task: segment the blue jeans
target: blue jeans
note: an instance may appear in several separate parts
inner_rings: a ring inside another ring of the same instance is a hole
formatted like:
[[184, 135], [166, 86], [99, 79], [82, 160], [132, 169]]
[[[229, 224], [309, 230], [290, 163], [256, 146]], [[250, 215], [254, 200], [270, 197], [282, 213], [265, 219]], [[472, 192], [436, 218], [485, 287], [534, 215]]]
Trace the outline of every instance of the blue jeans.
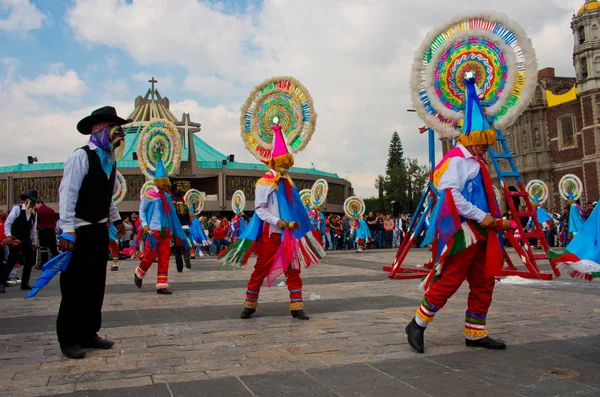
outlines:
[[211, 241], [210, 249], [210, 253], [212, 254], [216, 254], [220, 253], [221, 249], [224, 247], [228, 247], [231, 245], [230, 241], [226, 240], [217, 240], [212, 242]]
[[379, 231], [378, 234], [378, 248], [384, 248], [385, 244], [385, 232], [383, 231]]

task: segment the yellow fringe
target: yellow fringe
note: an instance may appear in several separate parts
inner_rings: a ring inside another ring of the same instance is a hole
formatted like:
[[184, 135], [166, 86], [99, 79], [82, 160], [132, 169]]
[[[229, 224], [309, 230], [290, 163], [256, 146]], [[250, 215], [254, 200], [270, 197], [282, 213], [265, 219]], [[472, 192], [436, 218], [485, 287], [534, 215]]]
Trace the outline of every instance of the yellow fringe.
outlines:
[[449, 159], [447, 159], [438, 169], [434, 171], [433, 176], [433, 182], [435, 187], [437, 188], [438, 186], [439, 181], [444, 173], [447, 171], [449, 164]]
[[291, 303], [290, 304], [290, 311], [303, 310], [304, 308], [304, 303], [302, 302], [293, 302]]
[[416, 312], [416, 315], [423, 321], [427, 323], [431, 322], [433, 321], [433, 317], [428, 317], [422, 314], [421, 310], [420, 312], [420, 307], [419, 307]]
[[244, 305], [244, 308], [252, 309], [256, 309], [258, 306], [258, 302], [253, 302], [245, 301], [243, 307]]
[[465, 327], [463, 332], [466, 337], [466, 338], [476, 340], [476, 339], [480, 339], [486, 336], [488, 333], [487, 329], [483, 329], [477, 330], [473, 329], [469, 329]]
[[486, 145], [493, 146], [496, 142], [496, 130], [491, 130], [476, 131], [472, 131], [468, 136], [464, 134], [460, 134], [458, 138], [457, 137], [457, 142], [462, 144], [465, 147], [477, 145]]
[[160, 178], [156, 178], [154, 179], [154, 183], [156, 186], [157, 182], [159, 183], [164, 183], [169, 186], [171, 186], [171, 183], [169, 178], [167, 177], [161, 177]]
[[256, 185], [262, 185], [270, 187], [273, 187], [276, 191], [277, 189], [277, 182], [273, 179], [261, 178], [257, 181]]

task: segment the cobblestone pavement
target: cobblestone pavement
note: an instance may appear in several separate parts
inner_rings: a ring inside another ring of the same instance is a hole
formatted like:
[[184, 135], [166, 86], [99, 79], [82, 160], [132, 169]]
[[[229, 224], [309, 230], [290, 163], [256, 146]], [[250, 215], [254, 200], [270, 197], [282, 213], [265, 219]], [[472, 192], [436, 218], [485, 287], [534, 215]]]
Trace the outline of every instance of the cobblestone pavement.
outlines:
[[[195, 259], [189, 272], [177, 273], [173, 265], [170, 273], [171, 297], [154, 293], [155, 266], [148, 273], [142, 291], [133, 286], [134, 261], [122, 261], [120, 271], [108, 273], [101, 335], [116, 341], [112, 350], [90, 351], [84, 360], [63, 359], [55, 337], [55, 322], [60, 296], [56, 279], [34, 299], [23, 300], [24, 292], [15, 286], [1, 297], [3, 318], [0, 324], [0, 396], [174, 396], [600, 396], [600, 284], [569, 280], [537, 281], [508, 277], [496, 289], [488, 323], [490, 333], [509, 343], [507, 351], [493, 352], [465, 348], [462, 330], [467, 290], [464, 286], [440, 313], [426, 334], [426, 355], [417, 355], [408, 347], [403, 329], [413, 315], [422, 295], [417, 280], [391, 280], [380, 269], [393, 261], [394, 250], [358, 252], [334, 252], [320, 264], [304, 271], [304, 294], [311, 321], [294, 320], [288, 313], [287, 288], [277, 286], [261, 291], [261, 304], [255, 317], [245, 321], [238, 319], [250, 270], [222, 266], [212, 258]], [[422, 266], [431, 252], [414, 249], [405, 263]]]

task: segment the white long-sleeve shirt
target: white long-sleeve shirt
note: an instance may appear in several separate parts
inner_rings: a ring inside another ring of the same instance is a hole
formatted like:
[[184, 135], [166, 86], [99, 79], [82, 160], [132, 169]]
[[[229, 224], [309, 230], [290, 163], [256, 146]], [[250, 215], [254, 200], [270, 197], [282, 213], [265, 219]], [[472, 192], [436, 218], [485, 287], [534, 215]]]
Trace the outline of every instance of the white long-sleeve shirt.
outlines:
[[[8, 216], [5, 222], [4, 228], [4, 232], [7, 237], [13, 237], [11, 233], [12, 226], [14, 222], [18, 217], [20, 215], [20, 211], [26, 211], [26, 207], [24, 203], [20, 206], [14, 206]], [[34, 224], [30, 232], [30, 236], [32, 244], [36, 244], [37, 240], [37, 215], [33, 211], [28, 214], [26, 212], [26, 218], [28, 222], [31, 218], [31, 216], [35, 216]]]
[[480, 171], [481, 166], [478, 160], [474, 158], [472, 154], [462, 145], [458, 143], [457, 147], [461, 149], [464, 154], [464, 158], [456, 156], [449, 159], [448, 168], [437, 183], [440, 190], [451, 189], [452, 195], [459, 215], [465, 218], [474, 220], [480, 224], [485, 217], [486, 213], [466, 200], [462, 194], [467, 182], [477, 176]]
[[[75, 209], [82, 183], [89, 170], [89, 163], [87, 153], [82, 149], [76, 149], [70, 156], [65, 163], [63, 177], [59, 189], [59, 199], [60, 227], [63, 232], [73, 232], [79, 227], [92, 224], [91, 223], [75, 217]], [[116, 205], [111, 201], [109, 216], [110, 220], [114, 222], [121, 219]], [[92, 150], [97, 150], [97, 147], [92, 143], [88, 141], [88, 147]], [[108, 217], [99, 221], [98, 223], [104, 223], [108, 222]], [[111, 176], [107, 175], [107, 179]]]
[[269, 223], [270, 227], [269, 230], [269, 234], [274, 233], [281, 233], [281, 229], [277, 225], [278, 221], [280, 220], [278, 202], [275, 188], [272, 186], [257, 184], [255, 190], [255, 212], [263, 222]]

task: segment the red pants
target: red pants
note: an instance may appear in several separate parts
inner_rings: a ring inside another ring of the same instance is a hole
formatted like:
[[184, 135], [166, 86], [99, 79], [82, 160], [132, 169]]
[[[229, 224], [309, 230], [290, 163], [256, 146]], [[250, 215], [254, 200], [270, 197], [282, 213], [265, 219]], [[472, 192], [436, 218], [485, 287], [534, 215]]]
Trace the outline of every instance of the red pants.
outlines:
[[110, 240], [112, 241], [109, 241], [109, 247], [111, 254], [112, 258], [114, 261], [118, 261], [119, 254], [118, 243], [118, 242], [114, 240]]
[[145, 243], [144, 255], [139, 265], [136, 270], [136, 276], [142, 279], [158, 255], [157, 283], [156, 289], [168, 288], [168, 271], [170, 259], [170, 249], [171, 235], [169, 231], [164, 237], [161, 237], [159, 231], [152, 231], [152, 233], [157, 240], [156, 249], [151, 251], [150, 242], [148, 239]]
[[320, 231], [313, 229], [312, 228], [312, 233], [314, 237], [321, 246], [321, 247], [323, 246], [322, 235]]
[[425, 326], [432, 321], [435, 313], [445, 305], [448, 300], [459, 288], [466, 278], [468, 282], [470, 291], [468, 296], [466, 317], [464, 333], [468, 339], [479, 339], [487, 336], [486, 323], [487, 312], [492, 301], [492, 296], [496, 278], [486, 276], [486, 242], [482, 241], [456, 254], [449, 256], [443, 266], [440, 278], [432, 284], [430, 290], [426, 293], [421, 305], [417, 311], [416, 321], [420, 325]]
[[[277, 233], [273, 233], [268, 237], [268, 231], [256, 241], [256, 249], [257, 261], [247, 287], [246, 296], [244, 307], [255, 309], [258, 305], [258, 300], [260, 289], [274, 262], [275, 255], [281, 243], [281, 234]], [[284, 272], [287, 279], [287, 286], [290, 293], [290, 310], [300, 310], [304, 308], [302, 296], [302, 280], [300, 276], [300, 269]]]

